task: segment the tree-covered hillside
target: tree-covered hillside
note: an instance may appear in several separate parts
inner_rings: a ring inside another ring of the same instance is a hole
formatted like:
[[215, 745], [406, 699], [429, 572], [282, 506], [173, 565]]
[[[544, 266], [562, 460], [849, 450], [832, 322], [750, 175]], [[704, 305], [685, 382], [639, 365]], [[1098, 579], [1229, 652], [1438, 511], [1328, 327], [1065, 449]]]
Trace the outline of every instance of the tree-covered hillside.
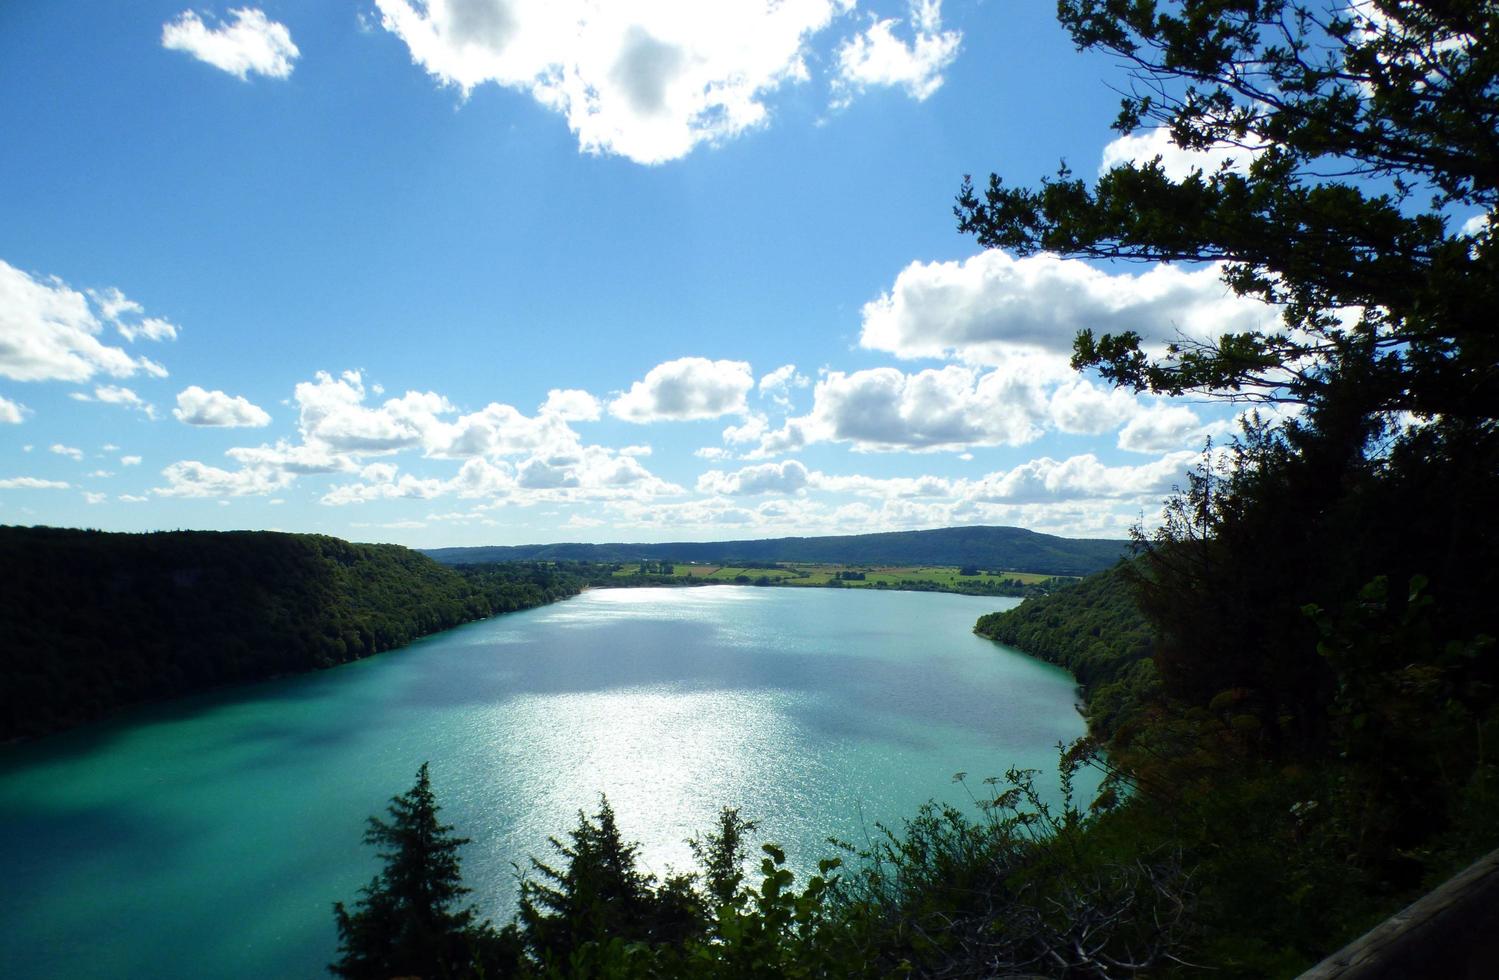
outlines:
[[985, 568], [1039, 572], [1054, 575], [1085, 575], [1108, 568], [1124, 554], [1128, 544], [1121, 540], [1063, 538], [1013, 527], [974, 526], [871, 534], [710, 542], [566, 544], [431, 549], [423, 552], [439, 561], [451, 563], [529, 560], [620, 562], [656, 560], [729, 564], [745, 562], [792, 562], [864, 565], [976, 566]]
[[1017, 608], [980, 617], [974, 629], [977, 633], [1068, 669], [1077, 679], [1087, 693], [1089, 720], [1096, 733], [1106, 737], [1133, 718], [1156, 695], [1158, 685], [1153, 659], [1154, 641], [1150, 625], [1142, 614], [1130, 584], [1127, 565], [1122, 564], [1046, 595], [1028, 599]]
[[0, 529], [0, 562], [6, 581], [0, 597], [0, 676], [0, 739], [41, 734], [102, 716], [124, 705], [180, 695], [220, 685], [327, 667], [404, 645], [419, 636], [492, 614], [539, 605], [579, 591], [576, 577], [543, 565], [453, 569], [400, 546], [352, 544], [332, 537], [261, 532], [176, 532], [125, 534], [45, 528], [4, 527]]

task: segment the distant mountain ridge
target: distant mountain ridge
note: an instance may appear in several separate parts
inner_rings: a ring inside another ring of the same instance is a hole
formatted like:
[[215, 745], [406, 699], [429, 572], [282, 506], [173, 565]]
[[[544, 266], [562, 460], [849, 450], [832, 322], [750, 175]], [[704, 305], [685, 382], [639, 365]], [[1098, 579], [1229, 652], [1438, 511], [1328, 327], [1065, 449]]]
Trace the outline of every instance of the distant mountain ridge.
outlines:
[[1064, 538], [1015, 527], [969, 526], [928, 530], [813, 537], [791, 537], [711, 542], [626, 543], [567, 543], [509, 546], [454, 547], [422, 550], [424, 554], [447, 565], [529, 560], [625, 562], [644, 560], [692, 561], [727, 564], [738, 562], [806, 562], [863, 565], [942, 565], [1039, 572], [1056, 575], [1087, 575], [1111, 567], [1128, 551], [1125, 540]]

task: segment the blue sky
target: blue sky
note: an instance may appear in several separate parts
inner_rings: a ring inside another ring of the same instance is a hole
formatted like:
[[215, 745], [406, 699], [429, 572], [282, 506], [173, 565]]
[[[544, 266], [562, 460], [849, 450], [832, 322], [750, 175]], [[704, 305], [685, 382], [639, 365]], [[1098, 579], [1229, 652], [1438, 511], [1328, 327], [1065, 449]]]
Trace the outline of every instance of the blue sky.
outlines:
[[984, 251], [956, 232], [951, 203], [964, 173], [1030, 183], [1065, 160], [1078, 172], [1161, 153], [1169, 170], [1203, 163], [1150, 134], [1116, 140], [1119, 66], [1075, 51], [1046, 4], [725, 0], [720, 4], [401, 0], [353, 4], [304, 0], [250, 6], [96, 2], [0, 5], [0, 522], [128, 529], [271, 528], [424, 546], [576, 540], [712, 539], [1005, 523], [1069, 535], [1116, 535], [1154, 512], [1207, 437], [1228, 431], [1230, 408], [1133, 397], [1071, 372], [1065, 362], [1076, 329], [1136, 330], [1154, 341], [1268, 324], [1274, 314], [1230, 296], [1212, 268], [1110, 267]]

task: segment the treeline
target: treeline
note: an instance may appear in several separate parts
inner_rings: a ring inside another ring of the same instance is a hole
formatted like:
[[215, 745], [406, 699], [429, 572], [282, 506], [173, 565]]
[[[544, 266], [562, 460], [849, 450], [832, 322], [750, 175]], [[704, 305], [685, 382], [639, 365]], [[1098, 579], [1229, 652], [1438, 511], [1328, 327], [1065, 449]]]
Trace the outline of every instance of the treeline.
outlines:
[[0, 693], [0, 739], [39, 735], [95, 719], [126, 705], [178, 696], [218, 686], [327, 667], [405, 645], [420, 636], [497, 613], [532, 607], [577, 593], [583, 581], [571, 571], [542, 564], [451, 568], [400, 546], [353, 544], [333, 537], [265, 532], [172, 532], [125, 534], [46, 528], [0, 527], [0, 563], [6, 582], [0, 593], [0, 670], [6, 681]]
[[[799, 881], [779, 845], [755, 842], [756, 823], [731, 807], [722, 809], [714, 826], [688, 842], [696, 865], [657, 876], [645, 870], [606, 799], [562, 838], [551, 838], [552, 854], [533, 860], [519, 882], [518, 912], [508, 924], [481, 921], [468, 900], [459, 862], [464, 839], [442, 822], [426, 764], [412, 789], [392, 799], [386, 818], [371, 818], [364, 840], [377, 849], [384, 865], [351, 906], [334, 903], [340, 957], [328, 968], [349, 980], [387, 980], [392, 977], [662, 980], [761, 980], [911, 977], [1125, 976], [1173, 966], [1185, 947], [1191, 884], [1174, 854], [1131, 855], [1102, 845], [1069, 797], [1053, 808], [1039, 797], [1028, 770], [988, 782], [975, 815], [929, 804], [896, 831], [880, 829], [865, 849], [833, 843], [813, 874]], [[1081, 759], [1063, 759], [1069, 777]]]
[[1062, 538], [1015, 527], [975, 526], [899, 532], [712, 542], [563, 544], [434, 549], [424, 552], [440, 561], [452, 563], [529, 560], [637, 563], [644, 561], [692, 562], [746, 567], [790, 563], [884, 566], [971, 566], [1028, 570], [1062, 576], [1079, 576], [1106, 569], [1119, 560], [1129, 548], [1124, 540]]
[[1157, 698], [1159, 685], [1153, 660], [1154, 640], [1152, 629], [1139, 607], [1129, 579], [1129, 565], [1123, 564], [1032, 599], [1013, 609], [984, 615], [976, 623], [974, 632], [1065, 668], [1076, 677], [1086, 696], [1090, 728], [1105, 739], [1111, 737], [1120, 727], [1138, 719], [1145, 707]]

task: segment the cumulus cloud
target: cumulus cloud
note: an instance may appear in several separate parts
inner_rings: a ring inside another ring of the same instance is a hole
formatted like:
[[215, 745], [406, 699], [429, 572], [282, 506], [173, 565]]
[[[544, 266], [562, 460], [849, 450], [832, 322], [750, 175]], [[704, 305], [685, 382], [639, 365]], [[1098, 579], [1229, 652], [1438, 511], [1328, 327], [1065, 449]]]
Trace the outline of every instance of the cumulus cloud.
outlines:
[[1157, 404], [1139, 413], [1120, 430], [1117, 441], [1119, 448], [1140, 453], [1157, 453], [1180, 449], [1192, 442], [1201, 442], [1207, 435], [1221, 427], [1206, 427], [1192, 410], [1183, 406]]
[[[225, 454], [241, 466], [239, 471], [220, 470], [195, 461], [183, 461], [158, 493], [201, 496], [273, 492], [306, 475], [353, 474], [356, 480], [329, 488], [320, 499], [326, 504], [339, 505], [389, 498], [429, 498], [447, 494], [469, 497], [574, 500], [608, 499], [682, 493], [682, 489], [651, 474], [638, 459], [650, 455], [650, 446], [633, 445], [617, 450], [585, 444], [567, 422], [598, 417], [598, 401], [581, 390], [553, 390], [535, 416], [527, 416], [512, 406], [496, 402], [464, 415], [438, 392], [412, 390], [378, 401], [369, 397], [383, 392], [379, 385], [367, 384], [359, 371], [346, 371], [337, 376], [323, 371], [293, 389], [300, 439], [231, 448]], [[463, 460], [455, 476], [430, 476], [400, 471], [396, 464], [382, 459], [409, 452], [431, 460]], [[202, 406], [227, 410], [235, 401], [220, 393], [188, 389], [179, 400], [179, 418], [219, 415]]]
[[998, 365], [1019, 354], [1045, 353], [1065, 359], [1077, 332], [1086, 327], [1100, 334], [1135, 330], [1149, 344], [1162, 344], [1178, 337], [1215, 338], [1223, 333], [1276, 328], [1278, 311], [1264, 304], [1234, 295], [1222, 281], [1218, 264], [1190, 271], [1161, 263], [1142, 273], [1108, 273], [1079, 261], [1043, 254], [1018, 259], [1000, 250], [989, 250], [957, 262], [912, 263], [899, 273], [891, 290], [863, 306], [860, 345], [903, 358], [957, 358], [968, 363]]
[[274, 446], [263, 445], [256, 447], [235, 447], [226, 451], [227, 456], [245, 466], [278, 468], [294, 475], [324, 474], [350, 472], [358, 469], [358, 465], [352, 457], [334, 451], [325, 445], [315, 444], [294, 444], [279, 439]]
[[128, 466], [139, 465], [142, 461], [142, 457], [138, 455], [127, 455], [121, 457], [120, 462], [122, 466]]
[[598, 400], [587, 391], [575, 389], [553, 389], [548, 392], [548, 397], [539, 410], [539, 414], [552, 415], [567, 421], [594, 421], [601, 417], [601, 406]]
[[1155, 498], [1169, 492], [1197, 457], [1195, 452], [1185, 451], [1166, 455], [1150, 463], [1131, 466], [1107, 466], [1090, 452], [1060, 461], [1045, 457], [990, 475], [963, 488], [964, 499], [976, 502], [1020, 503], [1090, 498]]
[[741, 424], [728, 426], [723, 430], [722, 437], [725, 442], [733, 444], [754, 443], [763, 439], [768, 431], [768, 421], [763, 415], [752, 415]]
[[194, 384], [185, 389], [177, 395], [177, 405], [172, 414], [183, 423], [196, 426], [219, 427], [263, 427], [271, 422], [270, 416], [265, 411], [241, 396], [231, 396], [220, 390], [208, 391]]
[[810, 384], [810, 380], [805, 376], [796, 372], [795, 364], [786, 364], [763, 376], [757, 386], [760, 396], [768, 399], [780, 409], [788, 412], [791, 408], [790, 390], [805, 388]]
[[29, 477], [13, 477], [11, 478], [0, 478], [0, 489], [68, 489], [71, 485], [67, 482]]
[[0, 424], [19, 424], [30, 411], [23, 405], [0, 396]]
[[[1110, 466], [1089, 453], [1058, 460], [1045, 456], [974, 479], [931, 477], [877, 477], [855, 474], [838, 475], [804, 469], [793, 460], [777, 466], [748, 467], [736, 472], [709, 471], [700, 479], [698, 489], [708, 496], [685, 501], [623, 500], [604, 504], [617, 526], [668, 529], [679, 534], [688, 527], [710, 532], [725, 527], [769, 533], [837, 533], [978, 524], [1009, 524], [1074, 536], [1120, 536], [1139, 518], [1159, 509], [1160, 496], [1180, 482], [1198, 454], [1179, 451], [1139, 465]], [[745, 500], [755, 495], [766, 498], [754, 505]]]
[[1085, 379], [1078, 378], [1058, 386], [1052, 393], [1049, 400], [1050, 419], [1059, 431], [1074, 434], [1098, 435], [1112, 430], [1132, 419], [1140, 410], [1139, 403], [1134, 395], [1118, 388], [1102, 389]]
[[610, 403], [610, 412], [616, 417], [639, 423], [667, 420], [689, 420], [715, 418], [728, 414], [743, 414], [747, 412], [746, 396], [755, 384], [749, 363], [739, 361], [721, 360], [713, 361], [699, 357], [685, 357], [660, 364], [650, 370], [643, 380], [635, 382], [628, 391]]
[[[121, 348], [108, 345], [99, 340], [106, 321], [113, 322], [131, 310], [117, 309], [111, 314], [108, 306], [92, 307], [88, 298], [56, 277], [34, 278], [0, 259], [0, 375], [19, 381], [87, 381], [99, 374], [125, 378], [140, 372], [164, 378], [167, 370], [146, 357], [133, 357]], [[129, 303], [132, 310], [139, 312], [139, 304]]]
[[441, 495], [444, 490], [443, 480], [428, 478], [419, 478], [411, 474], [399, 474], [396, 465], [384, 463], [367, 465], [360, 473], [363, 482], [336, 486], [323, 496], [322, 503], [336, 505], [365, 502], [370, 500], [396, 498], [429, 499]]
[[53, 443], [48, 450], [54, 454], [66, 456], [76, 461], [81, 461], [84, 455], [82, 450], [78, 448], [59, 443]]
[[1158, 159], [1165, 176], [1179, 183], [1197, 171], [1209, 176], [1225, 166], [1231, 170], [1246, 171], [1254, 156], [1254, 150], [1230, 146], [1217, 146], [1201, 150], [1184, 148], [1173, 142], [1169, 129], [1155, 128], [1118, 137], [1105, 146], [1099, 169], [1100, 175], [1123, 164], [1146, 165]]
[[809, 476], [806, 466], [795, 460], [789, 460], [779, 463], [770, 463], [746, 467], [731, 473], [715, 470], [704, 473], [697, 482], [697, 489], [701, 492], [725, 495], [755, 495], [771, 493], [786, 494], [795, 493], [808, 486]]
[[236, 471], [230, 471], [208, 465], [198, 461], [181, 461], [169, 465], [161, 471], [168, 485], [151, 490], [157, 496], [196, 498], [257, 495], [278, 491], [291, 485], [295, 477], [289, 472], [269, 466], [244, 467]]
[[186, 11], [162, 27], [161, 44], [166, 49], [183, 51], [212, 66], [244, 80], [252, 73], [283, 79], [290, 76], [300, 52], [293, 42], [289, 31], [283, 24], [269, 20], [263, 11], [252, 8], [230, 10], [231, 23], [211, 28], [193, 10]]
[[528, 93], [542, 105], [564, 116], [584, 152], [617, 154], [647, 165], [680, 158], [700, 144], [720, 142], [763, 124], [769, 118], [765, 98], [784, 85], [808, 79], [807, 43], [845, 9], [846, 0], [723, 0], [710, 4], [673, 0], [625, 4], [596, 3], [585, 0], [376, 0], [383, 27], [406, 43], [413, 60], [441, 82], [467, 93], [487, 82]]
[[151, 419], [155, 419], [157, 415], [155, 407], [147, 402], [131, 389], [114, 385], [102, 385], [95, 388], [92, 395], [80, 392], [70, 393], [69, 397], [75, 400], [85, 402], [95, 401], [103, 403], [116, 405], [141, 412]]
[[957, 56], [961, 41], [961, 32], [941, 30], [940, 0], [913, 0], [910, 11], [911, 42], [902, 41], [895, 33], [902, 23], [896, 19], [875, 19], [866, 30], [844, 41], [837, 49], [837, 78], [835, 84], [834, 107], [846, 106], [857, 93], [874, 86], [900, 87], [913, 99], [923, 101], [937, 91], [943, 83], [942, 73]]
[[787, 420], [779, 430], [767, 433], [751, 456], [774, 455], [818, 442], [849, 442], [856, 451], [919, 451], [956, 450], [972, 446], [1021, 445], [1040, 436], [1049, 410], [1046, 387], [1066, 376], [1064, 367], [1045, 362], [1015, 363], [987, 372], [955, 365], [908, 374], [894, 368], [876, 368], [849, 373], [829, 371], [815, 386], [813, 408], [808, 415]]
[[124, 295], [118, 288], [110, 287], [102, 290], [87, 290], [88, 296], [94, 302], [102, 318], [113, 325], [118, 333], [127, 341], [134, 341], [139, 338], [155, 341], [175, 340], [178, 335], [178, 327], [161, 317], [146, 317], [142, 306]]

